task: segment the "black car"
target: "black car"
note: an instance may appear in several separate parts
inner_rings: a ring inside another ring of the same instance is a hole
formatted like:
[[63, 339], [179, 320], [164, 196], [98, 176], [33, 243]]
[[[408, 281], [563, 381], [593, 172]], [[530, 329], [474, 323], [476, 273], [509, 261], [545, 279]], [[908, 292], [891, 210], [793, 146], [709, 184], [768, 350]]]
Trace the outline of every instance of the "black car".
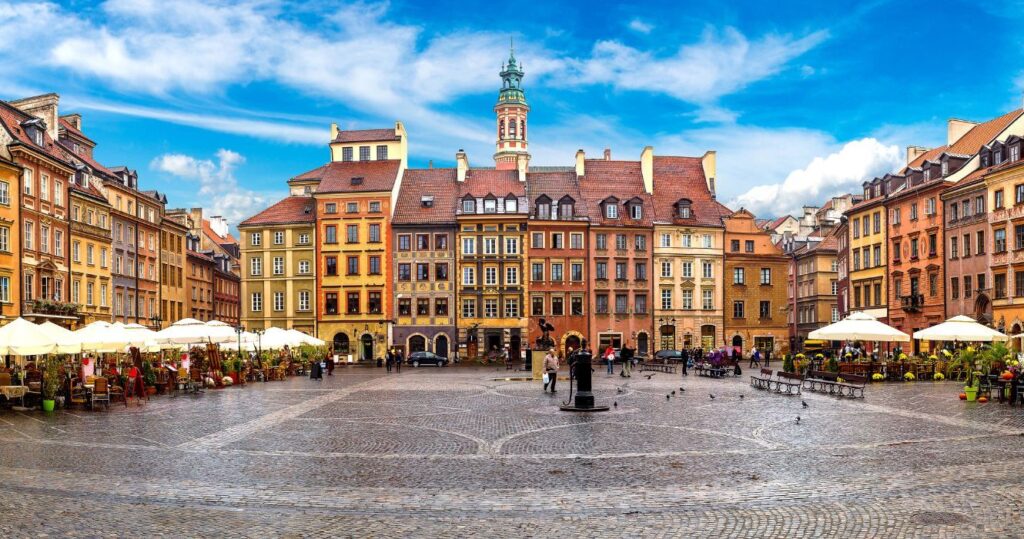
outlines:
[[677, 350], [660, 350], [654, 354], [654, 361], [663, 363], [676, 362], [681, 362], [683, 357], [681, 351]]
[[448, 359], [437, 355], [431, 352], [423, 351], [410, 353], [406, 362], [414, 367], [418, 367], [421, 365], [435, 365], [438, 367], [442, 367], [447, 365]]

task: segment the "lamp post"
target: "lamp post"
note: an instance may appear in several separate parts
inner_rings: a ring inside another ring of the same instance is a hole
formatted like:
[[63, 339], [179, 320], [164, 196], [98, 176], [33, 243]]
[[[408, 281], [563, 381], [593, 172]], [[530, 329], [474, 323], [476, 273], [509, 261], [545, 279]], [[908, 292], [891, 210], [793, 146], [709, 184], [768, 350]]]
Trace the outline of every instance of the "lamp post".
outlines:
[[239, 360], [242, 360], [241, 340], [241, 336], [244, 331], [244, 326], [239, 325], [234, 328], [236, 333], [238, 341], [238, 354]]
[[162, 321], [163, 321], [161, 317], [158, 315], [154, 315], [150, 317], [151, 327], [156, 328], [154, 329], [158, 330], [161, 328]]

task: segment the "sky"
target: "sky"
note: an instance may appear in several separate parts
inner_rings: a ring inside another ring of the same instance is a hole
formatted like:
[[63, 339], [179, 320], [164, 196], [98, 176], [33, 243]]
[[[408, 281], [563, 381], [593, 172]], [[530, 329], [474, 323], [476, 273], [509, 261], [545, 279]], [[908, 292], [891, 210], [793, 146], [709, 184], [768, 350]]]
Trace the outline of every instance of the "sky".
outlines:
[[526, 2], [364, 2], [268, 0], [129, 0], [0, 2], [0, 100], [51, 92], [61, 94], [60, 113], [81, 112], [86, 133], [97, 142], [96, 157], [107, 166], [126, 165], [139, 171], [141, 186], [167, 192], [170, 207], [202, 206], [235, 224], [287, 194], [286, 179], [327, 162], [330, 122], [347, 129], [390, 127], [400, 119], [409, 133], [410, 166], [451, 166], [457, 149], [466, 149], [472, 166], [493, 166], [495, 102], [511, 40], [526, 72], [522, 86], [531, 105], [529, 139], [533, 165], [572, 165], [577, 148], [596, 158], [608, 147], [614, 159], [638, 159], [643, 146], [652, 145], [656, 155], [701, 155], [708, 150], [718, 151], [718, 200], [766, 218], [799, 211], [801, 205], [821, 205], [829, 196], [861, 190], [859, 183], [903, 165], [906, 145], [935, 146], [945, 143], [947, 118], [984, 121], [1021, 106], [1024, 86], [1024, 0], [981, 3], [966, 1], [779, 2], [710, 0], [632, 3]]

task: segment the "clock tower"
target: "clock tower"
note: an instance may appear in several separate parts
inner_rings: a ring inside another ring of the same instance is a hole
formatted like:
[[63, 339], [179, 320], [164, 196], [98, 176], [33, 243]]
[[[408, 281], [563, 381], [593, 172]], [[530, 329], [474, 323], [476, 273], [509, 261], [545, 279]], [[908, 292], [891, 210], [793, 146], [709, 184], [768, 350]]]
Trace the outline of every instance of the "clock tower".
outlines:
[[527, 135], [528, 113], [530, 109], [521, 85], [524, 72], [521, 64], [517, 64], [512, 47], [507, 63], [503, 65], [500, 74], [502, 85], [497, 102], [495, 106], [497, 138], [494, 158], [497, 170], [516, 170], [521, 160], [529, 161]]

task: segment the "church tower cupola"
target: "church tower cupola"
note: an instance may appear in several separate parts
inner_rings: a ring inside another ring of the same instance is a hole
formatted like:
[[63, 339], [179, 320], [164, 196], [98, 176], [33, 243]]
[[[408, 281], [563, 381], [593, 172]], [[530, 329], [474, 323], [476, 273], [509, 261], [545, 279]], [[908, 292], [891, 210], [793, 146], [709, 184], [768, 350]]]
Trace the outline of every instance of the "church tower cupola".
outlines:
[[518, 63], [514, 55], [514, 47], [510, 47], [510, 56], [499, 74], [502, 80], [502, 86], [495, 106], [497, 138], [494, 158], [497, 170], [514, 170], [520, 167], [519, 163], [524, 159], [528, 162], [529, 158], [527, 136], [527, 128], [529, 107], [522, 86], [522, 80], [524, 73], [522, 64]]

